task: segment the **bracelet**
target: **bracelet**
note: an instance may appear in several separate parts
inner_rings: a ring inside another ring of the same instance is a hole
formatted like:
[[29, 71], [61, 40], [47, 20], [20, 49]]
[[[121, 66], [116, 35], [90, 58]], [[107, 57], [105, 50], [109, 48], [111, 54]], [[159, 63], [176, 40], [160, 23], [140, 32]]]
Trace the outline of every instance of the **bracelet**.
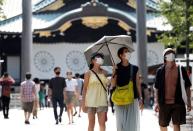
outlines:
[[143, 97], [140, 97], [139, 100], [143, 100]]

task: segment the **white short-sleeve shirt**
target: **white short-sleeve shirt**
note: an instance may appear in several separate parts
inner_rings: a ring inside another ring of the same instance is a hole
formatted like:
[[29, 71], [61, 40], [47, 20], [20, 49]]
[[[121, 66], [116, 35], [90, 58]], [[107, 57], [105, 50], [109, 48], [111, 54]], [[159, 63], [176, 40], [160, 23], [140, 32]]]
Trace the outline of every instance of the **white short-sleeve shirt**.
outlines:
[[75, 79], [70, 79], [72, 80], [66, 79], [66, 89], [64, 90], [69, 91], [73, 91], [71, 92], [76, 91], [76, 87], [78, 86], [77, 80]]

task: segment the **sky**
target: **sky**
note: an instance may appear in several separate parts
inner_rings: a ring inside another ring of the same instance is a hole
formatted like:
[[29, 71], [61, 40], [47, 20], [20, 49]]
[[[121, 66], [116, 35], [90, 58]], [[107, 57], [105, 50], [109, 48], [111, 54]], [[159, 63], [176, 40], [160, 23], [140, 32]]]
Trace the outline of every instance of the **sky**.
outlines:
[[[22, 0], [4, 0], [3, 6], [2, 7], [4, 14], [6, 17], [7, 18], [9, 18], [15, 16], [19, 14], [21, 14], [22, 10]], [[39, 1], [43, 1], [41, 0], [32, 0], [32, 3], [33, 5], [39, 2]]]

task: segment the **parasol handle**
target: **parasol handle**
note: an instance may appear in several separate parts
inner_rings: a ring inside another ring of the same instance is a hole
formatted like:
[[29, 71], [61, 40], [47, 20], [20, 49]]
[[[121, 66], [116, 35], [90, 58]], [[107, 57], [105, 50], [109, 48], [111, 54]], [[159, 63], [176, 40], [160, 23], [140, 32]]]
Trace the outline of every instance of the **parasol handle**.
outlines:
[[110, 53], [110, 57], [113, 63], [112, 62], [113, 65], [111, 66], [115, 66], [115, 63], [110, 50], [108, 45], [106, 41], [106, 44], [107, 48]]

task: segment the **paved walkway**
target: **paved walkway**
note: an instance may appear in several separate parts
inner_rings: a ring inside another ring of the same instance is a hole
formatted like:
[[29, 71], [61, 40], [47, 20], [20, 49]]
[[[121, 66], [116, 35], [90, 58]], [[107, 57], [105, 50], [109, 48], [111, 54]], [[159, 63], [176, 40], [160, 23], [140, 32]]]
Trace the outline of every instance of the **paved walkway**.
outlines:
[[[36, 131], [40, 130], [53, 131], [87, 131], [87, 124], [88, 126], [87, 115], [83, 113], [81, 118], [75, 117], [75, 123], [71, 125], [68, 125], [67, 113], [65, 112], [64, 111], [63, 119], [62, 123], [58, 125], [55, 125], [54, 117], [53, 115], [52, 108], [46, 108], [48, 109], [40, 110], [38, 115], [38, 119], [33, 120], [31, 116], [30, 124], [31, 123], [30, 125], [25, 125], [24, 122], [24, 118], [23, 111], [19, 109], [11, 109], [10, 112], [10, 119], [4, 119], [2, 114], [2, 110], [0, 113], [0, 128], [5, 130], [8, 131], [16, 130], [19, 131]], [[140, 131], [159, 131], [159, 127], [158, 125], [157, 118], [152, 110], [147, 110], [146, 108], [141, 115], [141, 126]], [[108, 116], [107, 127], [107, 131], [116, 131], [116, 128], [115, 117], [109, 110]], [[99, 131], [98, 128], [98, 124], [96, 124], [95, 131]], [[172, 131], [170, 127], [169, 131]]]

